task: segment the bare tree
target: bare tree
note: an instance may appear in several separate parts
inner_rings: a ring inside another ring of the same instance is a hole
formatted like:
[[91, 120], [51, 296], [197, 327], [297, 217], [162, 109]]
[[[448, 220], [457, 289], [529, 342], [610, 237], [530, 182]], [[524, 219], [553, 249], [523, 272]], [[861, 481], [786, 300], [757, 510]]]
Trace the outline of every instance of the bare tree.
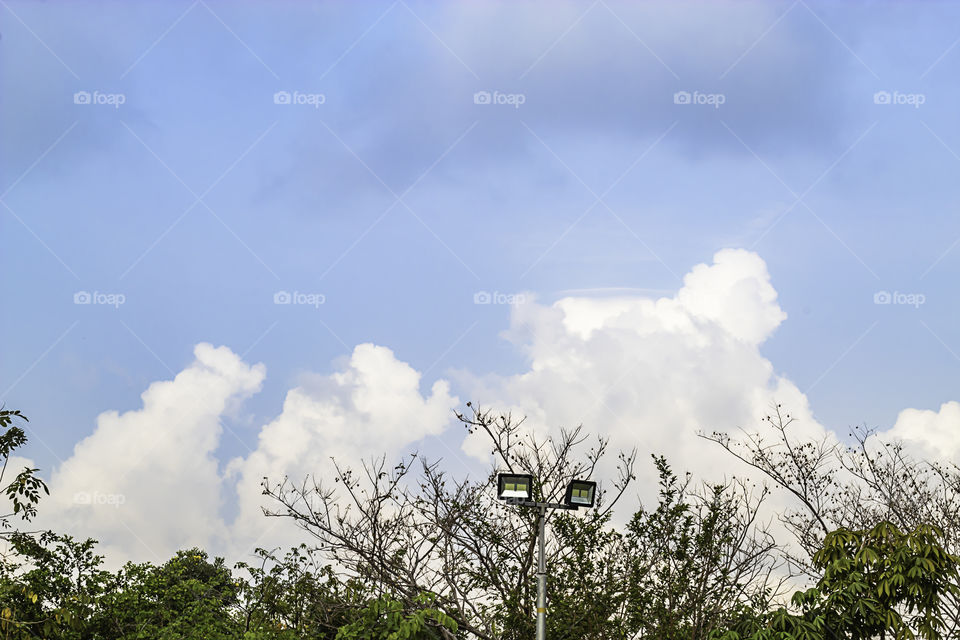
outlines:
[[[851, 444], [846, 446], [826, 438], [816, 441], [803, 440], [790, 430], [795, 420], [777, 404], [765, 419], [764, 433], [743, 431], [738, 440], [725, 433], [715, 432], [700, 435], [718, 444], [729, 453], [761, 472], [776, 486], [795, 498], [795, 507], [781, 514], [780, 518], [793, 535], [803, 554], [788, 554], [791, 562], [807, 575], [816, 575], [812, 559], [827, 532], [839, 529], [869, 530], [885, 520], [904, 530], [912, 530], [921, 525], [932, 525], [942, 532], [946, 550], [954, 554], [960, 553], [960, 468], [951, 462], [916, 459], [898, 442], [884, 442], [873, 429], [855, 428], [848, 433]], [[960, 635], [960, 600], [952, 591], [945, 594], [948, 638]]]
[[[534, 554], [537, 532], [534, 512], [502, 504], [495, 496], [497, 471], [528, 473], [535, 477], [534, 491], [536, 500], [561, 501], [566, 484], [573, 478], [591, 478], [607, 451], [607, 441], [599, 437], [591, 446], [581, 427], [561, 431], [560, 436], [539, 438], [510, 415], [481, 410], [468, 403], [469, 414], [455, 414], [469, 432], [486, 436], [495, 462], [488, 476], [480, 480], [455, 478], [438, 463], [424, 460], [414, 454], [394, 465], [381, 458], [364, 463], [359, 473], [336, 462], [333, 484], [310, 476], [297, 485], [288, 479], [273, 483], [264, 480], [264, 494], [274, 498], [281, 507], [264, 511], [267, 515], [289, 517], [316, 539], [319, 548], [346, 572], [414, 606], [414, 599], [423, 592], [436, 593], [438, 605], [456, 620], [461, 631], [481, 639], [522, 637], [533, 618]], [[619, 454], [614, 481], [600, 484], [597, 508], [577, 517], [580, 527], [605, 521], [633, 478], [634, 452]], [[548, 546], [548, 563], [559, 564], [574, 551], [550, 538]]]

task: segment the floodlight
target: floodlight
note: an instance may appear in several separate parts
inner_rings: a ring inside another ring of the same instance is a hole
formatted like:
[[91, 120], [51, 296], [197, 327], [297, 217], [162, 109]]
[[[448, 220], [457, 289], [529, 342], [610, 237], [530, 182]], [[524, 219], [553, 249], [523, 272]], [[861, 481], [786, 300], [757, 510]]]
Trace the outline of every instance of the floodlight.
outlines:
[[532, 497], [533, 476], [528, 474], [516, 474], [502, 473], [498, 475], [498, 499], [513, 499], [530, 500]]
[[580, 480], [572, 480], [567, 487], [564, 502], [567, 505], [573, 507], [585, 507], [589, 508], [594, 506], [597, 482]]

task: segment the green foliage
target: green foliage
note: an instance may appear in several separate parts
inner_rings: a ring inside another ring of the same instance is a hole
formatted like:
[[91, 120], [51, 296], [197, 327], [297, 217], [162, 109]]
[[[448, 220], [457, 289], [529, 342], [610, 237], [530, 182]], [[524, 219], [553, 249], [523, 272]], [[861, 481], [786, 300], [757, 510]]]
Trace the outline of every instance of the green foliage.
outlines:
[[377, 598], [359, 612], [358, 619], [340, 629], [336, 636], [336, 640], [436, 640], [452, 636], [443, 634], [443, 629], [454, 634], [457, 630], [457, 625], [454, 619], [431, 606], [435, 600], [434, 594], [422, 594], [414, 600], [418, 606], [411, 612], [399, 601], [387, 596]]
[[237, 602], [238, 588], [221, 557], [210, 561], [205, 551], [197, 549], [178, 551], [174, 557], [162, 565], [128, 563], [109, 580], [101, 601], [101, 609], [92, 624], [99, 629], [113, 628], [124, 638], [155, 638], [159, 640], [172, 640], [176, 638], [206, 638], [218, 640], [238, 637], [231, 610]]
[[94, 540], [79, 542], [70, 537], [45, 532], [37, 536], [18, 534], [12, 538], [15, 561], [8, 558], [0, 566], [0, 628], [9, 638], [108, 638], [172, 640], [178, 638], [207, 638], [215, 640], [239, 637], [233, 613], [238, 589], [221, 558], [209, 562], [206, 552], [196, 549], [181, 552], [162, 565], [128, 563], [114, 574], [101, 569], [102, 558], [93, 553]]
[[[373, 598], [368, 585], [354, 578], [343, 580], [302, 545], [280, 558], [258, 548], [259, 565], [236, 564], [236, 577], [221, 558], [210, 559], [202, 549], [182, 550], [164, 564], [128, 563], [114, 573], [102, 569], [103, 558], [94, 552], [96, 542], [50, 532], [29, 533], [12, 530], [3, 534], [11, 548], [0, 560], [0, 639], [115, 640], [269, 640], [376, 638], [421, 640], [446, 637], [457, 630], [456, 622], [435, 605], [433, 596], [425, 595], [402, 602], [384, 594]], [[47, 492], [47, 486], [27, 467], [9, 485], [0, 488], [12, 502], [12, 512], [0, 518], [5, 529], [13, 529], [9, 519], [14, 514], [27, 521], [35, 515], [41, 491]], [[0, 409], [0, 454], [4, 459], [1, 481], [11, 455], [28, 441], [25, 430], [14, 421], [27, 419], [19, 411]]]
[[3, 606], [3, 619], [0, 628], [11, 637], [33, 637], [36, 632], [42, 637], [78, 638], [104, 595], [103, 586], [107, 573], [99, 569], [103, 557], [94, 554], [94, 540], [77, 541], [69, 536], [45, 532], [36, 536], [20, 533], [13, 534], [10, 539], [13, 556], [0, 563], [0, 602]]
[[[40, 491], [49, 494], [48, 486], [36, 475], [37, 468], [24, 468], [9, 484], [1, 489], [11, 502], [12, 512], [0, 516], [0, 527], [7, 530], [12, 527], [9, 518], [15, 514], [28, 521], [36, 515], [36, 505], [40, 499]], [[29, 421], [19, 410], [7, 410], [0, 407], [0, 455], [3, 459], [3, 464], [0, 470], [0, 487], [6, 473], [9, 460], [12, 454], [27, 442], [27, 437], [24, 429], [14, 424], [14, 419]]]
[[627, 620], [629, 629], [639, 631], [643, 637], [685, 638], [700, 639], [709, 637], [714, 628], [727, 626], [768, 605], [772, 594], [763, 578], [771, 569], [770, 553], [775, 548], [767, 533], [752, 531], [749, 525], [757, 504], [740, 491], [743, 485], [715, 485], [699, 493], [691, 493], [689, 478], [681, 482], [663, 457], [654, 457], [660, 479], [660, 500], [656, 509], [648, 512], [640, 508], [627, 527], [627, 547], [630, 551], [627, 587]]
[[945, 595], [958, 592], [955, 583], [958, 559], [942, 548], [942, 532], [933, 526], [923, 525], [905, 534], [889, 522], [881, 522], [869, 531], [838, 530], [827, 535], [822, 548], [814, 555], [814, 564], [824, 572], [817, 589], [795, 595], [794, 603], [808, 610], [819, 609], [825, 612], [824, 624], [828, 629], [856, 640], [865, 639], [884, 634], [894, 638], [914, 638], [914, 633], [925, 640], [938, 640], [943, 626], [940, 604]]
[[945, 625], [943, 616], [946, 597], [957, 593], [956, 582], [959, 558], [946, 552], [942, 545], [943, 533], [935, 527], [924, 524], [905, 534], [888, 522], [882, 522], [868, 530], [854, 531], [842, 529], [829, 533], [812, 561], [823, 573], [815, 587], [795, 593], [791, 601], [800, 613], [794, 614], [782, 608], [738, 627], [714, 635], [719, 640], [770, 640], [777, 639], [816, 640], [867, 640], [875, 638], [940, 640]]
[[325, 566], [315, 560], [313, 554], [305, 545], [290, 550], [282, 559], [263, 549], [256, 549], [260, 560], [259, 566], [241, 562], [235, 566], [246, 574], [245, 578], [237, 577], [239, 600], [237, 619], [241, 622], [245, 640], [268, 638], [282, 640], [302, 637], [321, 638], [334, 638], [339, 628], [350, 623], [369, 598], [365, 587], [356, 580], [341, 581], [329, 566]]
[[433, 597], [414, 598], [409, 606], [389, 597], [371, 598], [357, 581], [339, 579], [328, 566], [315, 571], [304, 548], [293, 549], [281, 560], [259, 549], [264, 562], [259, 568], [240, 563], [235, 577], [219, 557], [211, 561], [202, 549], [183, 550], [162, 565], [128, 563], [115, 573], [101, 570], [102, 557], [93, 554], [94, 540], [78, 541], [46, 531], [38, 536], [18, 535], [13, 538], [14, 554], [0, 564], [0, 638], [76, 640], [257, 640], [338, 639], [429, 640], [443, 637], [440, 629], [456, 632], [455, 621], [434, 606]]
[[581, 517], [563, 513], [550, 522], [559, 548], [563, 550], [550, 569], [547, 631], [548, 637], [558, 639], [589, 638], [595, 640], [614, 640], [626, 637], [622, 616], [622, 612], [627, 597], [626, 580], [628, 563], [622, 534], [610, 527], [610, 513], [591, 512]]
[[[446, 477], [427, 465], [420, 493], [405, 494], [408, 519], [380, 509], [400, 491], [406, 467], [400, 464], [393, 476], [381, 470], [372, 477], [388, 483], [378, 502], [365, 498], [347, 472], [340, 477], [364, 516], [352, 529], [328, 531], [339, 552], [371, 552], [371, 562], [353, 564], [347, 578], [326, 564], [330, 557], [302, 545], [280, 557], [258, 548], [256, 563], [237, 563], [233, 569], [200, 549], [181, 550], [163, 564], [128, 563], [116, 571], [106, 571], [93, 541], [50, 532], [30, 533], [16, 530], [8, 518], [31, 519], [45, 485], [28, 467], [2, 489], [14, 507], [2, 520], [9, 552], [0, 558], [0, 640], [454, 640], [520, 640], [534, 636], [536, 514], [490, 498], [488, 484], [459, 483], [448, 489]], [[700, 488], [692, 488], [690, 476], [678, 479], [664, 458], [653, 458], [661, 481], [656, 508], [638, 510], [623, 531], [611, 525], [611, 509], [551, 513], [549, 525], [548, 637], [557, 640], [626, 640], [636, 638], [703, 640], [939, 640], [951, 635], [947, 609], [960, 598], [960, 558], [949, 552], [944, 531], [929, 524], [900, 528], [885, 520], [864, 528], [835, 527], [812, 546], [806, 571], [816, 579], [813, 588], [796, 592], [785, 607], [770, 576], [780, 569], [780, 549], [766, 530], [756, 525], [759, 504], [767, 494], [738, 481]], [[590, 474], [605, 445], [589, 452], [585, 466], [567, 455], [581, 441], [574, 431], [554, 448], [537, 442], [517, 446], [513, 427], [505, 423], [495, 441], [504, 458], [539, 477], [534, 492], [542, 500], [562, 490], [567, 478]], [[6, 460], [27, 441], [19, 411], [0, 410], [0, 455]], [[798, 447], [793, 464], [817, 467], [820, 455]], [[437, 589], [400, 581], [399, 576], [419, 570]], [[373, 547], [356, 546], [364, 533], [377, 536]], [[492, 423], [479, 413], [475, 425], [490, 430]], [[626, 481], [632, 477], [632, 458], [624, 458]]]

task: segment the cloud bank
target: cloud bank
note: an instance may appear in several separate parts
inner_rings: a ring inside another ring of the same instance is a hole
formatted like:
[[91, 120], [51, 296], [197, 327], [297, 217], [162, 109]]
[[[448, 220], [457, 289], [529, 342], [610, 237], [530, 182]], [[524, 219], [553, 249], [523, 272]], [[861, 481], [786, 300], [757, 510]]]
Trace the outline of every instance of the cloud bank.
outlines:
[[[332, 457], [351, 465], [378, 455], [401, 456], [432, 435], [459, 443], [465, 454], [484, 461], [490, 455], [482, 441], [448, 430], [460, 401], [447, 380], [424, 381], [421, 374], [383, 345], [359, 344], [336, 372], [311, 375], [287, 394], [280, 414], [261, 428], [255, 449], [222, 465], [215, 455], [223, 432], [221, 418], [260, 389], [266, 374], [264, 364], [247, 364], [228, 348], [199, 344], [193, 362], [171, 380], [155, 382], [142, 394], [143, 408], [121, 414], [111, 410], [100, 415], [92, 432], [51, 475], [51, 498], [41, 505], [41, 525], [100, 539], [110, 560], [161, 560], [180, 548], [198, 544], [237, 559], [259, 546], [293, 543], [299, 534], [285, 521], [262, 517], [261, 478], [302, 480], [307, 474], [329, 478]], [[759, 348], [786, 319], [763, 259], [753, 252], [729, 249], [718, 252], [710, 263], [693, 266], [674, 296], [567, 297], [546, 305], [532, 300], [515, 307], [505, 337], [527, 356], [527, 370], [508, 376], [482, 375], [465, 370], [450, 372], [459, 393], [485, 405], [528, 416], [528, 426], [542, 432], [579, 424], [610, 438], [614, 447], [667, 455], [678, 469], [706, 469], [714, 479], [734, 467], [696, 432], [756, 425], [774, 400], [789, 408], [809, 436], [834, 436], [816, 421], [805, 395], [764, 357]], [[935, 453], [960, 449], [960, 403], [949, 402], [936, 411], [905, 409], [888, 434]], [[649, 466], [640, 458], [640, 497], [650, 485]], [[227, 503], [236, 515], [223, 516]]]

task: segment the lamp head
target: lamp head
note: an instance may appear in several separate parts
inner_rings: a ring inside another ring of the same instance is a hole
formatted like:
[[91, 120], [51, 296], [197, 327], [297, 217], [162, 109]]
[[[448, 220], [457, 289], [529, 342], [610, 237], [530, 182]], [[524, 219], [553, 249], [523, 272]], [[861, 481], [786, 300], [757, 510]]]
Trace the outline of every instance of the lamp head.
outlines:
[[592, 508], [595, 503], [597, 483], [592, 481], [580, 480], [572, 480], [567, 486], [564, 503], [571, 507], [581, 507]]
[[529, 500], [532, 499], [533, 476], [529, 474], [522, 474], [500, 473], [498, 476], [498, 488], [497, 497], [504, 500], [509, 499]]

